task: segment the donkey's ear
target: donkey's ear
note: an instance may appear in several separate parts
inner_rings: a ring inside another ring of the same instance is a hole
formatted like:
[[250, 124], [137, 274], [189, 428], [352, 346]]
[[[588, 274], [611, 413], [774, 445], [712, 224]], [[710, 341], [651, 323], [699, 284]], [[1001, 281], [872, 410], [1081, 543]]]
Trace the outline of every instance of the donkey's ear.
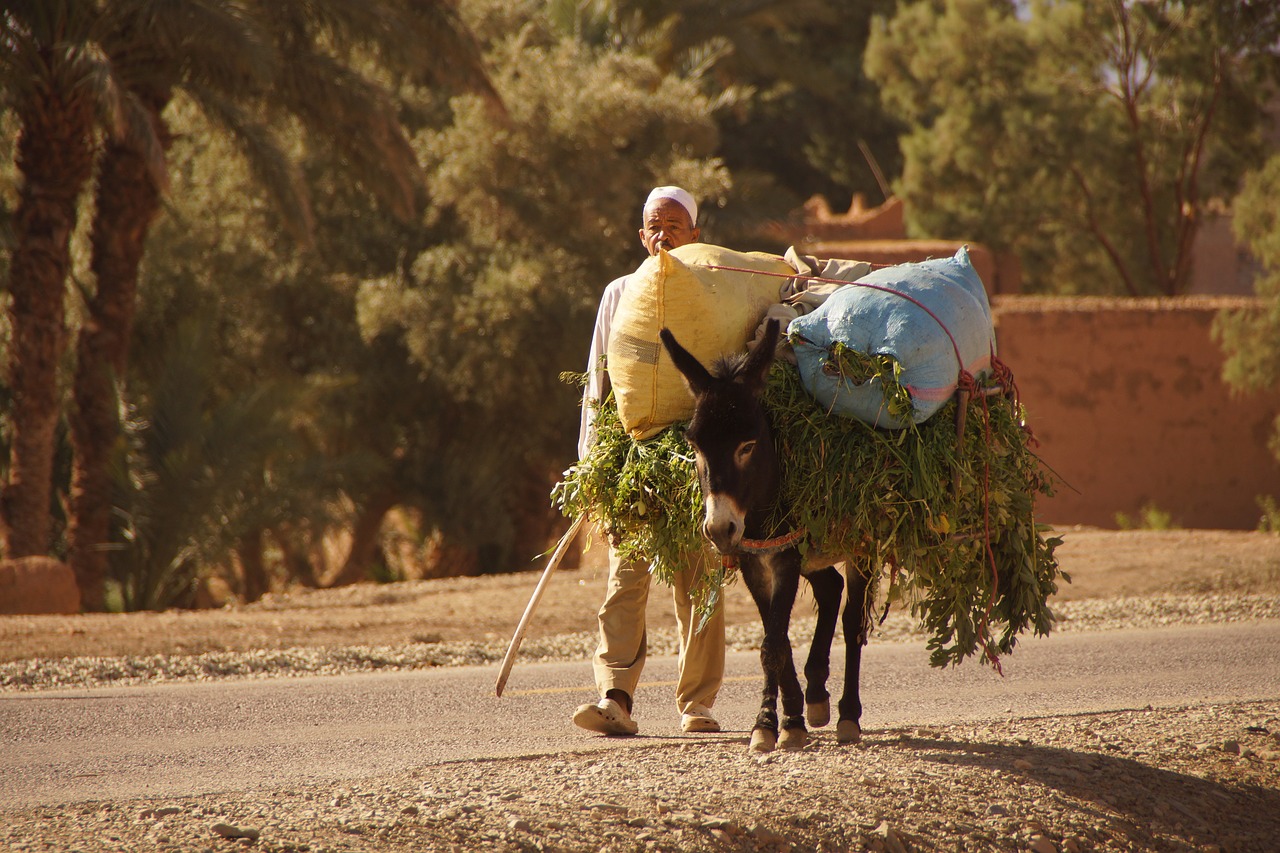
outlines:
[[670, 330], [664, 327], [660, 330], [659, 335], [662, 342], [677, 369], [681, 373], [690, 389], [695, 396], [704, 392], [712, 384], [712, 377], [708, 370], [691, 354], [680, 345]]
[[771, 318], [766, 323], [763, 337], [749, 354], [739, 373], [745, 385], [754, 393], [760, 392], [765, 386], [769, 369], [774, 359], [781, 328], [779, 319]]

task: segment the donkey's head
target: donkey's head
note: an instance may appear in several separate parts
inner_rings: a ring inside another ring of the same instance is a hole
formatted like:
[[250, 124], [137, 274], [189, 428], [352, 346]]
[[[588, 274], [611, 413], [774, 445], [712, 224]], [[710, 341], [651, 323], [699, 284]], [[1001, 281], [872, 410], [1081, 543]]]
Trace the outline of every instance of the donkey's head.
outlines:
[[710, 371], [678, 343], [669, 330], [661, 329], [660, 338], [695, 398], [695, 409], [686, 434], [694, 450], [704, 501], [703, 533], [721, 554], [734, 554], [745, 534], [761, 536], [761, 528], [776, 499], [779, 487], [779, 469], [770, 426], [760, 399], [775, 351], [780, 329], [778, 321], [769, 320], [764, 338], [751, 353], [720, 359]]

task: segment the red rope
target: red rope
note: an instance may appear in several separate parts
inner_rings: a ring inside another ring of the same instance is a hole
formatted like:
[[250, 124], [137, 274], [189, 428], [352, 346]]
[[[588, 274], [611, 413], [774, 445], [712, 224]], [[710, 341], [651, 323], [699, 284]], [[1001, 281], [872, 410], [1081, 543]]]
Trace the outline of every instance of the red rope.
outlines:
[[[991, 543], [990, 506], [990, 463], [988, 455], [983, 457], [984, 479], [982, 495], [984, 534], [983, 545], [987, 563], [991, 569], [992, 585], [978, 631], [979, 639], [983, 644], [985, 654], [998, 674], [1004, 676], [998, 653], [994, 651], [989, 629], [989, 620], [998, 590], [999, 580], [999, 573]], [[980, 393], [984, 414], [984, 433], [989, 446], [991, 441], [991, 422], [987, 396]], [[975, 388], [977, 384], [970, 375], [969, 380]]]
[[783, 535], [764, 540], [756, 540], [744, 538], [739, 542], [739, 549], [750, 552], [769, 552], [782, 549], [798, 542], [804, 537], [806, 531], [798, 529]]
[[843, 280], [813, 276], [794, 275], [719, 265], [704, 265], [708, 269], [739, 272], [785, 278], [803, 278], [812, 281], [842, 285], [853, 285], [894, 295], [906, 300], [917, 306], [935, 320], [951, 342], [962, 375], [965, 371], [965, 365], [955, 338], [946, 326], [934, 312], [918, 300], [907, 294], [889, 287], [862, 282], [851, 282]]

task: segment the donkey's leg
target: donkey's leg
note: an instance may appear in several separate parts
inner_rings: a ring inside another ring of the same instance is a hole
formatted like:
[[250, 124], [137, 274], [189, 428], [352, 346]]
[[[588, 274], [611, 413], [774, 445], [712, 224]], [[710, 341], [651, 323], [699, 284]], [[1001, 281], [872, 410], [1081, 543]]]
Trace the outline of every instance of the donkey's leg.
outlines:
[[804, 695], [796, 670], [789, 635], [790, 620], [799, 584], [801, 561], [799, 553], [793, 548], [766, 557], [764, 561], [771, 567], [774, 585], [768, 625], [766, 629], [765, 644], [769, 645], [770, 664], [778, 671], [778, 686], [781, 693], [782, 711], [780, 745], [785, 749], [799, 749], [809, 742], [804, 719]]
[[861, 738], [860, 720], [862, 709], [860, 698], [860, 669], [862, 649], [866, 643], [868, 630], [866, 597], [872, 568], [867, 560], [847, 562], [848, 582], [848, 596], [843, 614], [843, 627], [846, 646], [846, 661], [844, 677], [843, 693], [838, 705], [839, 719], [837, 726], [837, 742], [842, 743], [857, 743]]
[[761, 705], [751, 734], [750, 749], [755, 752], [772, 752], [776, 747], [778, 736], [778, 722], [776, 709], [778, 693], [778, 673], [770, 667], [770, 658], [765, 654], [769, 638], [771, 603], [773, 588], [772, 579], [767, 570], [755, 560], [745, 559], [742, 566], [743, 579], [757, 606], [765, 632], [765, 640], [761, 648], [761, 662], [764, 679]]
[[830, 670], [830, 651], [839, 614], [844, 582], [840, 572], [833, 565], [805, 575], [812, 589], [816, 604], [817, 618], [814, 635], [804, 669], [806, 681], [805, 690], [806, 714], [809, 725], [815, 728], [825, 726], [830, 720], [830, 698], [827, 686]]
[[778, 695], [782, 692], [784, 747], [791, 748], [802, 745], [805, 739], [803, 712], [803, 693], [795, 670], [788, 633], [791, 609], [798, 585], [799, 559], [777, 559], [776, 555], [767, 559], [747, 558], [743, 564], [743, 577], [756, 603], [763, 622], [764, 636], [761, 647], [761, 663], [765, 681], [761, 706], [752, 734], [751, 747], [753, 751], [771, 751], [777, 745], [780, 726], [777, 711]]

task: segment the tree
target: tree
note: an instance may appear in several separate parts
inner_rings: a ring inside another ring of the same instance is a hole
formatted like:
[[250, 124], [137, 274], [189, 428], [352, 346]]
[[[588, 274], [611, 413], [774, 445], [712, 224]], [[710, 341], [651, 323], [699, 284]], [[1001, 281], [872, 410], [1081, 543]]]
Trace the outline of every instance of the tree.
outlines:
[[366, 340], [406, 351], [426, 390], [435, 395], [433, 416], [404, 424], [406, 470], [426, 523], [480, 553], [483, 565], [508, 567], [533, 555], [512, 553], [517, 517], [528, 511], [526, 482], [547, 494], [549, 474], [561, 472], [573, 454], [579, 391], [557, 379], [562, 371], [582, 371], [598, 297], [607, 281], [636, 267], [644, 256], [636, 238], [644, 196], [655, 183], [681, 183], [713, 209], [729, 188], [728, 174], [713, 154], [719, 139], [705, 99], [693, 85], [631, 51], [592, 47], [554, 30], [537, 3], [471, 2], [462, 5], [464, 17], [485, 46], [495, 85], [509, 111], [501, 123], [472, 95], [451, 99], [448, 123], [425, 129], [415, 140], [433, 192], [422, 239], [393, 274], [366, 280], [359, 291], [359, 320]]
[[124, 372], [135, 305], [138, 272], [147, 233], [158, 211], [165, 180], [161, 152], [140, 146], [136, 139], [158, 139], [163, 148], [170, 137], [163, 117], [177, 87], [238, 139], [257, 175], [282, 207], [284, 223], [305, 247], [312, 240], [312, 210], [296, 167], [285, 155], [267, 119], [284, 115], [293, 117], [309, 136], [342, 152], [346, 172], [403, 218], [412, 218], [421, 203], [421, 175], [384, 84], [355, 70], [365, 54], [378, 54], [389, 70], [419, 82], [449, 79], [491, 95], [472, 42], [446, 3], [383, 0], [362, 4], [283, 2], [244, 6], [233, 2], [136, 3], [101, 38], [123, 82], [145, 110], [142, 118], [153, 132], [148, 137], [130, 137], [106, 147], [101, 163], [93, 235], [93, 269], [96, 288], [88, 302], [89, 318], [80, 332], [71, 423], [76, 462], [71, 493], [70, 556], [87, 609], [100, 605], [110, 513], [110, 485], [106, 462], [118, 437], [118, 384]]
[[18, 120], [17, 164], [21, 177], [19, 202], [13, 218], [13, 247], [7, 279], [10, 336], [7, 367], [11, 397], [9, 464], [0, 509], [5, 528], [5, 552], [11, 557], [46, 554], [50, 545], [54, 438], [61, 413], [59, 365], [66, 348], [65, 286], [70, 270], [70, 240], [76, 224], [79, 197], [92, 172], [97, 128], [102, 125], [113, 139], [125, 136], [128, 106], [109, 58], [102, 53], [100, 38], [112, 19], [89, 0], [33, 0], [7, 3], [0, 12], [0, 34], [7, 48], [0, 57], [0, 81]]
[[[1225, 311], [1216, 318], [1214, 333], [1228, 355], [1224, 365], [1224, 380], [1241, 392], [1254, 392], [1280, 387], [1280, 217], [1277, 213], [1275, 201], [1280, 190], [1280, 154], [1274, 154], [1263, 166], [1250, 174], [1233, 204], [1233, 223], [1237, 236], [1263, 265], [1265, 272], [1253, 285], [1261, 303], [1258, 308]], [[1270, 446], [1275, 457], [1280, 460], [1280, 418], [1278, 416]]]
[[899, 185], [915, 233], [971, 238], [1020, 255], [1031, 286], [1044, 290], [1173, 295], [1185, 291], [1189, 277], [1190, 250], [1206, 197], [1231, 197], [1244, 165], [1259, 155], [1266, 102], [1275, 90], [1280, 11], [1271, 3], [1218, 0], [1083, 0], [1077, 3], [949, 0], [912, 3], [878, 26], [868, 47], [867, 72], [882, 88], [888, 108], [912, 128], [902, 141], [906, 167]]
[[[324, 315], [324, 305], [302, 309], [272, 295], [297, 275], [309, 291], [322, 292], [305, 264], [315, 253], [300, 253], [282, 223], [285, 215], [254, 176], [248, 158], [232, 136], [212, 123], [181, 91], [165, 113], [174, 141], [168, 155], [172, 185], [171, 199], [149, 234], [146, 267], [141, 271], [132, 345], [124, 382], [122, 432], [110, 456], [112, 522], [108, 560], [110, 576], [120, 585], [126, 607], [158, 607], [189, 603], [201, 577], [240, 559], [244, 571], [239, 589], [245, 600], [255, 600], [270, 589], [269, 566], [262, 557], [272, 531], [312, 524], [321, 531], [332, 521], [327, 502], [334, 494], [334, 471], [351, 461], [326, 457], [316, 449], [305, 426], [324, 392], [324, 379], [302, 371], [270, 342]], [[293, 138], [283, 154], [301, 161], [302, 140]], [[337, 239], [321, 228], [316, 235], [317, 246]], [[336, 330], [326, 326], [315, 337], [323, 340]], [[302, 565], [305, 582], [315, 583]]]
[[867, 79], [861, 63], [873, 16], [892, 11], [893, 1], [835, 2], [828, 0], [681, 0], [617, 0], [612, 4], [598, 3], [594, 26], [583, 26], [581, 13], [574, 19], [578, 30], [599, 40], [625, 46], [652, 58], [661, 69], [689, 78], [709, 98], [721, 138], [717, 152], [735, 177], [731, 204], [708, 220], [730, 239], [759, 247], [761, 222], [787, 216], [814, 194], [847, 199], [857, 192], [881, 199], [889, 178], [900, 171], [897, 137], [901, 126], [880, 107], [878, 88]]

